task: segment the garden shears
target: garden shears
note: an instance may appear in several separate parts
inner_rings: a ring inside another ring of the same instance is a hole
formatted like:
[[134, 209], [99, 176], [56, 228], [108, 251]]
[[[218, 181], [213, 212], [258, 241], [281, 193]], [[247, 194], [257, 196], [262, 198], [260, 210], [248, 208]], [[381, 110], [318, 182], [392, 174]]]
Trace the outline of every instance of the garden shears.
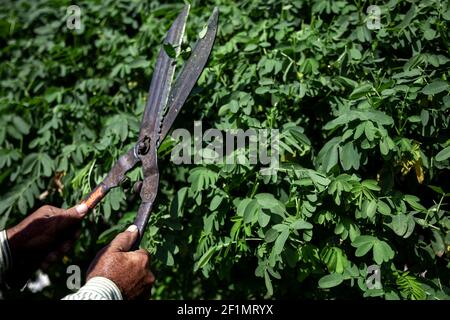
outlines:
[[[218, 8], [214, 9], [208, 21], [206, 28], [206, 33], [201, 32], [189, 58], [179, 74], [173, 86], [171, 85], [174, 77], [176, 62], [176, 57], [180, 52], [181, 45], [185, 29], [186, 22], [189, 11], [189, 5], [186, 5], [182, 11], [177, 17], [168, 31], [158, 56], [150, 85], [148, 97], [141, 124], [138, 142], [126, 153], [119, 158], [103, 181], [96, 186], [82, 201], [91, 209], [95, 207], [111, 189], [120, 185], [126, 179], [126, 173], [141, 164], [144, 177], [140, 194], [141, 202], [134, 223], [139, 229], [139, 238], [135, 246], [139, 245], [149, 219], [158, 190], [159, 178], [157, 151], [160, 144], [164, 139], [203, 70], [210, 54], [216, 35], [218, 19]], [[177, 55], [169, 55], [164, 46], [171, 45]]]

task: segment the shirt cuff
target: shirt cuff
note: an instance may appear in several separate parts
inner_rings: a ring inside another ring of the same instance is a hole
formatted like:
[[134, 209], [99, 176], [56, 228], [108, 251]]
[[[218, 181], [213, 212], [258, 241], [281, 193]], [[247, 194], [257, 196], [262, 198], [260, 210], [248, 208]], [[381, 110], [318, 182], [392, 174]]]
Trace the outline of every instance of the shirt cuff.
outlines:
[[82, 287], [75, 293], [67, 296], [62, 299], [64, 300], [123, 300], [120, 290], [114, 282], [104, 277], [93, 277]]
[[11, 267], [12, 260], [11, 258], [11, 254], [7, 237], [6, 230], [2, 230], [4, 231], [0, 231], [0, 283], [3, 283], [5, 279], [4, 278], [5, 274]]

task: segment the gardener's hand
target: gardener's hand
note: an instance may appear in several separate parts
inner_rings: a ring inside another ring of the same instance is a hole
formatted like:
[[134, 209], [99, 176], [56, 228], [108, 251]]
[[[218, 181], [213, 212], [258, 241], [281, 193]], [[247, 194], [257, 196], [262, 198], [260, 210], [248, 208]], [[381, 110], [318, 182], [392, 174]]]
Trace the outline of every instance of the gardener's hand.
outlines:
[[152, 273], [149, 269], [149, 264], [150, 258], [148, 252], [142, 249], [134, 251], [129, 251], [132, 247], [138, 237], [138, 231], [136, 225], [131, 225], [126, 231], [121, 233], [107, 246], [99, 252], [91, 264], [87, 273], [87, 280], [94, 277], [105, 277], [112, 281], [118, 286], [121, 291], [123, 298], [127, 300], [139, 298], [149, 298], [151, 287], [154, 281], [154, 277]]
[[27, 217], [17, 225], [11, 228], [6, 231], [10, 248], [12, 259], [12, 269], [11, 274], [8, 278], [12, 285], [16, 284], [21, 285], [26, 281], [33, 271], [39, 267], [46, 268], [51, 263], [55, 261], [70, 249], [77, 237], [81, 221], [88, 209], [84, 203], [75, 207], [66, 210], [47, 205], [42, 207]]

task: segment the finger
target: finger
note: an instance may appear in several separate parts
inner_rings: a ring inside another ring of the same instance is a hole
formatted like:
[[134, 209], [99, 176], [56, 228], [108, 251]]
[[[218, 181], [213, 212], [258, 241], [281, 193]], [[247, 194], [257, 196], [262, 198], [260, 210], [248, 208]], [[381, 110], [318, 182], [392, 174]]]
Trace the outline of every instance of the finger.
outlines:
[[145, 259], [146, 265], [148, 268], [150, 264], [150, 256], [149, 252], [143, 249], [139, 249], [139, 250], [133, 252], [139, 255], [141, 257]]
[[148, 252], [142, 249], [141, 249], [139, 250], [138, 250], [127, 253], [128, 254], [132, 255], [133, 259], [134, 259], [143, 263], [148, 270], [150, 263], [150, 256]]
[[36, 214], [39, 216], [48, 217], [52, 217], [62, 213], [66, 210], [62, 209], [60, 209], [60, 208], [48, 205], [43, 205], [45, 206], [42, 206], [31, 215], [30, 217], [35, 216]]
[[127, 229], [127, 230], [117, 235], [115, 239], [113, 239], [109, 247], [111, 249], [115, 251], [124, 252], [129, 251], [137, 239], [138, 237], [138, 229], [136, 225], [130, 225]]
[[69, 216], [77, 219], [82, 218], [86, 215], [89, 209], [86, 203], [82, 203], [80, 204], [68, 209], [65, 211], [65, 215], [67, 215]]
[[61, 236], [66, 239], [70, 237], [70, 239], [77, 230], [78, 232], [79, 224], [84, 216], [88, 210], [87, 206], [85, 204], [81, 204], [68, 209], [61, 209], [57, 208], [58, 211], [55, 213], [53, 218], [57, 220], [54, 225], [54, 231]]

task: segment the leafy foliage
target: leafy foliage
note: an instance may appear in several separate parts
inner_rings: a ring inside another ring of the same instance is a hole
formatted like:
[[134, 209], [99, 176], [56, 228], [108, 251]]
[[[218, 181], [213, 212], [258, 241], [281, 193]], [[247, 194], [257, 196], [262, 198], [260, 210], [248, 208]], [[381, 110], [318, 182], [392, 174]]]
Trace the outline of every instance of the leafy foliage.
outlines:
[[[174, 126], [193, 130], [192, 122], [201, 119], [208, 127], [221, 129], [278, 128], [280, 132], [281, 164], [276, 176], [260, 175], [260, 166], [215, 164], [173, 165], [169, 154], [176, 142], [167, 137], [160, 149], [161, 190], [143, 243], [153, 254], [157, 279], [153, 298], [251, 298], [274, 297], [333, 298], [380, 297], [388, 299], [448, 299], [450, 227], [448, 199], [450, 195], [449, 82], [449, 33], [450, 7], [444, 1], [385, 1], [377, 3], [381, 9], [381, 29], [367, 29], [366, 3], [348, 0], [248, 1], [238, 6], [224, 0], [202, 2], [194, 1], [186, 32], [190, 40], [205, 31], [201, 30], [214, 5], [220, 7], [220, 28], [210, 61]], [[0, 204], [0, 227], [11, 225], [42, 204], [72, 206], [106, 175], [114, 161], [136, 141], [152, 69], [162, 37], [183, 4], [124, 0], [80, 1], [82, 30], [68, 30], [66, 25], [68, 1], [58, 0], [2, 1], [0, 5], [0, 181], [2, 193]], [[73, 253], [51, 271], [53, 286], [42, 293], [48, 297], [61, 296], [65, 289], [65, 266], [76, 263], [86, 266], [97, 250], [134, 219], [138, 202], [128, 201], [122, 188], [111, 192], [84, 223], [83, 233]], [[382, 289], [369, 289], [366, 284], [367, 268], [376, 263], [381, 269]], [[139, 169], [128, 175], [132, 183], [141, 178]], [[181, 57], [189, 56], [189, 44], [183, 44]]]

